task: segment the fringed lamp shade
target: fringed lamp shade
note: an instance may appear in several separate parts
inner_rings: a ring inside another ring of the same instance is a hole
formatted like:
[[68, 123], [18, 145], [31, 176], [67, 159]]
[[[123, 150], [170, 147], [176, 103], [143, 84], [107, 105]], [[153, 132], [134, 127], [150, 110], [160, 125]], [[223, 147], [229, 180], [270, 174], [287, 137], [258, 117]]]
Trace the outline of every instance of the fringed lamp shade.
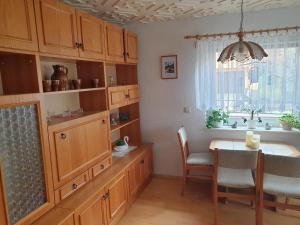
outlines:
[[217, 61], [223, 63], [234, 60], [238, 62], [244, 62], [250, 60], [250, 59], [257, 60], [261, 61], [263, 58], [268, 56], [268, 55], [260, 45], [256, 43], [252, 42], [248, 42], [243, 40], [244, 33], [242, 32], [238, 32], [239, 41], [232, 44], [231, 44], [224, 49], [220, 55]]

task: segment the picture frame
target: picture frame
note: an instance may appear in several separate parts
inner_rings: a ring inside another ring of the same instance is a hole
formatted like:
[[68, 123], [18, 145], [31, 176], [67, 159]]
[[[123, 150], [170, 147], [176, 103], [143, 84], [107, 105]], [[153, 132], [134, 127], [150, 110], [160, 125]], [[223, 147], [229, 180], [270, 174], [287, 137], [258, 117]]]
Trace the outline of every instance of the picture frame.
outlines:
[[161, 56], [161, 79], [177, 79], [178, 77], [178, 68], [177, 59], [177, 55], [168, 55], [164, 56]]

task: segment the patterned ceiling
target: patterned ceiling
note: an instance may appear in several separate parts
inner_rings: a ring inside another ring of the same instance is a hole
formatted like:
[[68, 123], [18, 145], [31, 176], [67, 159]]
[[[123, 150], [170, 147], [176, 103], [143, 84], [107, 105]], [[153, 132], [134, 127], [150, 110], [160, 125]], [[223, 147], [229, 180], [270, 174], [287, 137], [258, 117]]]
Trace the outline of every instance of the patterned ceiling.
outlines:
[[[193, 17], [195, 18], [213, 15], [218, 15], [239, 12], [240, 8], [241, 0], [63, 0], [64, 2], [102, 18], [107, 21], [117, 23], [124, 24], [139, 21], [137, 22], [147, 23], [161, 21], [168, 21], [178, 19], [189, 18]], [[245, 11], [256, 11], [275, 8], [300, 6], [300, 0], [244, 0], [244, 7]]]

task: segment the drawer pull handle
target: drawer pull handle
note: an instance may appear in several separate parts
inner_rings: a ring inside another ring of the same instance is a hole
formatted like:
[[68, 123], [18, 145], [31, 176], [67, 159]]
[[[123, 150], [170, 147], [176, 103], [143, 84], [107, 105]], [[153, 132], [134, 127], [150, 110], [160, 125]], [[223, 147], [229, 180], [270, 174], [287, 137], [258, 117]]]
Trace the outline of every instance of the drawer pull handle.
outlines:
[[102, 124], [106, 124], [106, 120], [104, 118], [102, 121]]
[[72, 186], [73, 190], [76, 190], [78, 187], [78, 185], [74, 183]]
[[60, 136], [61, 138], [62, 139], [66, 139], [67, 135], [63, 133], [62, 132]]
[[104, 169], [104, 165], [102, 163], [100, 166], [101, 169]]

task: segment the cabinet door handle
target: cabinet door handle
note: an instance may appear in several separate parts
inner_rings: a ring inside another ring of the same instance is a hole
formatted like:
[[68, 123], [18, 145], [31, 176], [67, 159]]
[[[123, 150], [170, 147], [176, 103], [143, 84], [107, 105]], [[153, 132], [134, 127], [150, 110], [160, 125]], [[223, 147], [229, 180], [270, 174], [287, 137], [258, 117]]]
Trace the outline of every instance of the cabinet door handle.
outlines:
[[104, 169], [104, 165], [102, 163], [100, 166], [101, 169]]
[[130, 95], [128, 94], [125, 95], [126, 98], [130, 98]]
[[63, 133], [60, 134], [61, 139], [66, 139], [67, 135]]
[[106, 124], [106, 120], [104, 118], [102, 121], [102, 124]]
[[75, 190], [78, 188], [78, 185], [74, 183], [72, 185], [72, 189]]
[[80, 43], [80, 47], [83, 51], [84, 49], [84, 44], [82, 43]]
[[79, 43], [77, 42], [75, 42], [75, 48], [79, 48]]
[[141, 164], [144, 164], [145, 161], [143, 160], [141, 160]]
[[128, 52], [126, 53], [127, 57], [129, 57], [129, 53]]

